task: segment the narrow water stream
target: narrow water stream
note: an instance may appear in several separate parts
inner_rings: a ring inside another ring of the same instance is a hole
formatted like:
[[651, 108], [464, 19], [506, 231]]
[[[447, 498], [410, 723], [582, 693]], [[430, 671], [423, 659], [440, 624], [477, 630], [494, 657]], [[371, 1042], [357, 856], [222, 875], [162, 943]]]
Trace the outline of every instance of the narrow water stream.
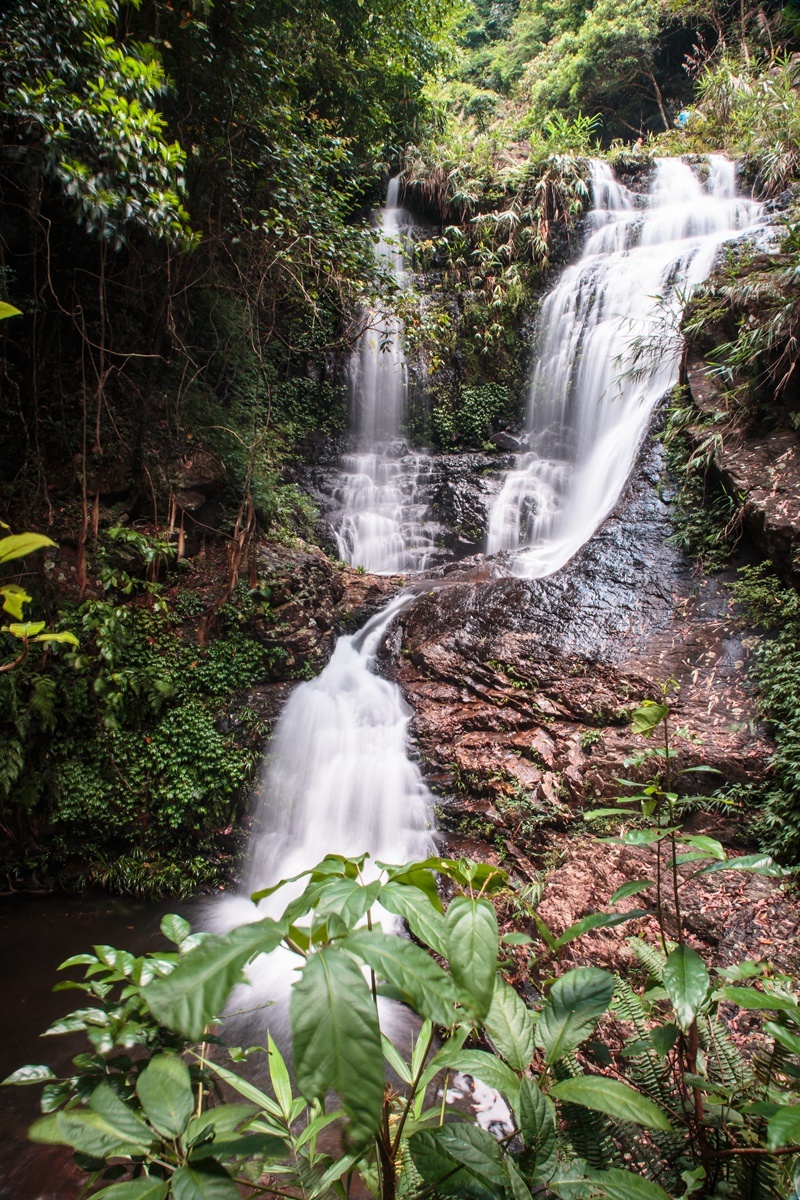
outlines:
[[[420, 496], [420, 487], [428, 471], [428, 455], [411, 451], [402, 436], [407, 400], [407, 370], [399, 322], [396, 316], [380, 311], [373, 313], [355, 351], [351, 365], [352, 423], [357, 449], [341, 463], [335, 495], [341, 510], [332, 518], [341, 560], [374, 573], [421, 572], [430, 566], [435, 554], [435, 527], [426, 517], [426, 503]], [[390, 267], [398, 283], [404, 284], [406, 275], [400, 238], [407, 215], [398, 203], [399, 181], [396, 177], [389, 182], [386, 204], [380, 211], [380, 237], [375, 255]]]

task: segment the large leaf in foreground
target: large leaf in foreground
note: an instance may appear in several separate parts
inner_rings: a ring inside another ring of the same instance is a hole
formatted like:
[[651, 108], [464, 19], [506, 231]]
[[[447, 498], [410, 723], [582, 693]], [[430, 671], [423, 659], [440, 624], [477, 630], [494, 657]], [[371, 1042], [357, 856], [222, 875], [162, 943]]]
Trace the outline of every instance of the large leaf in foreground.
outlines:
[[292, 989], [290, 1009], [293, 1038], [294, 1064], [298, 1088], [307, 1100], [322, 1099], [329, 1090], [336, 1090], [350, 1119], [349, 1134], [355, 1145], [363, 1145], [374, 1133], [380, 1118], [384, 1087], [383, 1056], [376, 1006], [361, 970], [352, 957], [340, 948], [329, 947], [310, 955]]
[[486, 1016], [491, 1005], [496, 974], [499, 943], [497, 919], [493, 906], [487, 900], [474, 900], [464, 896], [457, 896], [450, 903], [445, 918], [445, 936], [448, 958], [452, 975], [461, 988], [472, 998], [477, 1015], [482, 1018]]
[[590, 1033], [600, 1016], [606, 1011], [613, 997], [614, 979], [609, 972], [596, 968], [577, 968], [567, 972], [552, 985], [536, 1027], [536, 1044], [544, 1050], [547, 1064], [552, 1063], [576, 1048]]
[[509, 1180], [501, 1148], [492, 1136], [477, 1126], [459, 1123], [445, 1125], [435, 1129], [418, 1132], [411, 1137], [409, 1144], [415, 1167], [427, 1185], [434, 1186], [438, 1194], [461, 1197], [504, 1196]]
[[587, 1177], [602, 1188], [600, 1195], [609, 1200], [671, 1200], [670, 1196], [656, 1183], [640, 1175], [617, 1168], [610, 1168], [606, 1170], [597, 1170], [587, 1167]]
[[194, 1040], [200, 1040], [207, 1026], [220, 1015], [231, 991], [240, 978], [243, 967], [257, 954], [270, 952], [278, 946], [284, 934], [284, 926], [270, 919], [239, 927], [224, 935], [213, 935], [205, 939], [182, 959], [170, 974], [149, 984], [142, 992], [152, 1013], [160, 1023], [180, 1032]]
[[709, 975], [702, 958], [687, 945], [679, 945], [668, 955], [663, 974], [663, 983], [673, 1005], [678, 1024], [683, 1031], [687, 1031], [695, 1019], [708, 991], [709, 983]]
[[451, 979], [426, 951], [403, 938], [365, 929], [357, 931], [346, 940], [345, 947], [359, 957], [373, 969], [378, 977], [392, 984], [417, 1013], [436, 1024], [447, 1027], [453, 1024], [456, 1016], [454, 1007], [458, 999], [458, 992]]
[[213, 1163], [196, 1166], [192, 1165], [177, 1168], [171, 1180], [171, 1195], [174, 1200], [241, 1200], [239, 1189], [225, 1170]]
[[56, 546], [55, 542], [47, 536], [29, 532], [7, 536], [0, 539], [0, 564], [21, 557], [26, 556], [39, 549]]
[[180, 1136], [185, 1130], [193, 1111], [193, 1099], [190, 1076], [187, 1066], [177, 1055], [160, 1054], [153, 1057], [137, 1079], [136, 1092], [150, 1122], [159, 1133], [169, 1138]]
[[552, 1086], [549, 1094], [562, 1101], [581, 1105], [620, 1120], [634, 1123], [652, 1129], [671, 1131], [672, 1127], [666, 1115], [649, 1099], [622, 1082], [600, 1075], [588, 1075], [566, 1079]]
[[526, 1164], [532, 1179], [536, 1182], [546, 1181], [555, 1169], [557, 1158], [557, 1126], [555, 1106], [550, 1098], [541, 1092], [536, 1082], [526, 1076], [521, 1081], [519, 1102], [515, 1107], [518, 1125], [526, 1150]]
[[524, 1072], [532, 1060], [535, 1050], [533, 1015], [516, 991], [501, 978], [497, 976], [491, 1005], [485, 1020], [485, 1028], [493, 1044], [502, 1056], [516, 1071]]

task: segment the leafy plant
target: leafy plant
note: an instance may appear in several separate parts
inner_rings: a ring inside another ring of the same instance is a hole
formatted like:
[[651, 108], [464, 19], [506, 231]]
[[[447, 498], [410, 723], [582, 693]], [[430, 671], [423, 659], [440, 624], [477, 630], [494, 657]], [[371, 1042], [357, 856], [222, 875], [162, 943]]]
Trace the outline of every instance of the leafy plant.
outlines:
[[[595, 966], [573, 968], [554, 980], [532, 970], [589, 930], [634, 919], [642, 910], [592, 914], [557, 937], [525, 898], [517, 901], [532, 919], [543, 948], [531, 961], [534, 1004], [528, 1005], [501, 975], [501, 947], [532, 944], [528, 935], [499, 933], [493, 902], [510, 887], [504, 871], [485, 864], [436, 857], [398, 867], [332, 855], [312, 869], [254, 894], [255, 902], [278, 897], [285, 885], [302, 885], [277, 918], [260, 917], [223, 935], [192, 935], [185, 920], [168, 916], [161, 927], [179, 951], [139, 958], [104, 947], [63, 964], [87, 968], [81, 987], [92, 1005], [55, 1024], [51, 1033], [84, 1030], [95, 1050], [75, 1060], [76, 1074], [57, 1080], [44, 1066], [27, 1066], [9, 1077], [8, 1084], [45, 1083], [44, 1118], [30, 1131], [33, 1139], [68, 1145], [109, 1200], [133, 1200], [141, 1195], [194, 1197], [248, 1195], [347, 1196], [353, 1174], [380, 1200], [458, 1195], [517, 1200], [537, 1191], [558, 1197], [662, 1200], [683, 1181], [683, 1192], [734, 1195], [796, 1152], [791, 1058], [800, 1052], [800, 1010], [789, 980], [757, 962], [720, 970], [716, 982], [678, 927], [678, 942], [668, 942], [658, 881], [642, 880], [619, 889], [611, 904], [655, 886], [663, 949], [634, 938], [630, 943], [654, 981], [643, 993]], [[248, 963], [283, 946], [299, 967], [289, 1002], [296, 1095], [283, 1059], [268, 1031], [261, 1046], [225, 1051], [211, 1032]], [[658, 824], [630, 842], [669, 847], [668, 877], [679, 888], [678, 868], [777, 870], [767, 861], [730, 860], [711, 838], [676, 836], [670, 813], [674, 795], [659, 775], [636, 797]], [[475, 1077], [504, 1095], [515, 1126], [501, 1142], [448, 1107], [448, 1079], [457, 1072]], [[720, 1003], [773, 1014], [764, 1028], [774, 1047], [764, 1073], [751, 1070], [734, 1049], [717, 1012]], [[636, 1035], [615, 1073], [585, 1069], [585, 1050], [600, 1020], [635, 1027]], [[403, 1054], [381, 1030], [381, 998], [408, 1005], [423, 1020], [409, 1054]], [[634, 727], [648, 740], [662, 729], [665, 745], [647, 749], [670, 775], [669, 708], [655, 701], [634, 710]], [[341, 1131], [341, 1153], [322, 1152], [318, 1136], [334, 1122]], [[270, 1091], [252, 1082], [252, 1063], [267, 1057]], [[444, 910], [436, 876], [447, 878], [451, 898]], [[407, 922], [413, 941], [396, 926], [398, 917]], [[691, 847], [681, 860], [678, 841]]]

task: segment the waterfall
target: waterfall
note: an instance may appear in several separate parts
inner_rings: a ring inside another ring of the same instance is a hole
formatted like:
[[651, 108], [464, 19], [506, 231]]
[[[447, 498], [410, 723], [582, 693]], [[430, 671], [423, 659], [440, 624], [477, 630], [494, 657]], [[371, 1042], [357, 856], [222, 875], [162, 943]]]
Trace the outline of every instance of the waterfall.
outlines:
[[[318, 677], [295, 688], [278, 721], [257, 792], [254, 817], [240, 897], [224, 897], [220, 903], [238, 920], [252, 920], [273, 912], [269, 898], [256, 911], [248, 899], [251, 893], [316, 865], [327, 854], [359, 855], [367, 851], [373, 859], [400, 863], [431, 852], [432, 798], [418, 767], [407, 755], [407, 726], [412, 714], [397, 685], [375, 674], [376, 657], [382, 640], [393, 619], [417, 597], [409, 590], [396, 597], [357, 634], [339, 638], [330, 661]], [[279, 912], [291, 894], [287, 888], [274, 898]], [[234, 924], [225, 913], [222, 925]]]
[[[426, 505], [419, 492], [427, 467], [426, 456], [411, 453], [401, 436], [407, 401], [407, 367], [402, 347], [401, 326], [397, 316], [380, 310], [374, 313], [354, 352], [351, 364], [352, 412], [357, 451], [344, 459], [334, 495], [340, 511], [334, 521], [339, 556], [346, 562], [375, 573], [419, 571], [430, 565], [434, 552], [433, 527], [425, 523]], [[405, 215], [398, 202], [399, 182], [396, 177], [389, 182], [386, 204], [380, 211], [380, 235], [375, 255], [389, 267], [401, 286], [406, 278], [400, 237]]]
[[592, 163], [593, 210], [589, 215], [587, 240], [580, 260], [566, 269], [542, 305], [527, 416], [527, 452], [519, 455], [490, 511], [487, 552], [519, 551], [513, 573], [528, 578], [547, 576], [562, 567], [590, 537], [613, 508], [629, 476], [655, 406], [677, 379], [681, 357], [680, 315], [690, 291], [708, 278], [720, 245], [759, 220], [759, 205], [736, 196], [735, 164], [718, 155], [709, 157], [707, 182], [681, 159], [658, 159], [651, 192], [639, 197], [617, 181], [607, 162]]

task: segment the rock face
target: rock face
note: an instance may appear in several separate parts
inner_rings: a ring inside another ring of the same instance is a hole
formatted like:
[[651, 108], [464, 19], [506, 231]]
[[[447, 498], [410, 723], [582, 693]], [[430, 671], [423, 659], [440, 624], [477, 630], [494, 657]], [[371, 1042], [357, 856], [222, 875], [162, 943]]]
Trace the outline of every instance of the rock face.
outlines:
[[651, 446], [616, 513], [566, 567], [549, 579], [494, 578], [503, 564], [476, 558], [446, 572], [436, 587], [400, 615], [383, 648], [383, 667], [400, 684], [415, 714], [413, 728], [425, 774], [441, 796], [446, 813], [485, 836], [512, 838], [528, 854], [542, 824], [567, 824], [578, 806], [619, 789], [614, 778], [628, 773], [623, 760], [642, 746], [623, 714], [645, 697], [658, 697], [658, 683], [674, 677], [681, 690], [672, 700], [677, 724], [686, 726], [696, 740], [681, 739], [679, 766], [702, 763], [720, 770], [713, 784], [762, 778], [771, 748], [756, 728], [755, 705], [746, 676], [747, 648], [728, 617], [728, 598], [721, 583], [699, 576], [678, 551], [668, 546], [668, 503], [656, 492], [661, 473], [660, 451]]
[[264, 617], [255, 623], [255, 635], [284, 661], [282, 678], [297, 679], [299, 674], [315, 673], [328, 661], [338, 635], [355, 630], [381, 607], [403, 582], [399, 577], [370, 576], [334, 563], [321, 550], [298, 539], [293, 544], [263, 543], [258, 547], [257, 558], [258, 577], [269, 595], [269, 606]]
[[[735, 422], [715, 422], [714, 431], [717, 438], [714, 454], [715, 470], [730, 493], [741, 496], [743, 522], [750, 535], [761, 550], [783, 569], [796, 570], [795, 562], [800, 548], [800, 441], [793, 430], [776, 430], [759, 435], [745, 434]], [[703, 413], [725, 411], [725, 402], [706, 364], [700, 359], [692, 359], [687, 366], [687, 380], [694, 402]], [[701, 430], [693, 430], [693, 439], [697, 445], [708, 435]]]

